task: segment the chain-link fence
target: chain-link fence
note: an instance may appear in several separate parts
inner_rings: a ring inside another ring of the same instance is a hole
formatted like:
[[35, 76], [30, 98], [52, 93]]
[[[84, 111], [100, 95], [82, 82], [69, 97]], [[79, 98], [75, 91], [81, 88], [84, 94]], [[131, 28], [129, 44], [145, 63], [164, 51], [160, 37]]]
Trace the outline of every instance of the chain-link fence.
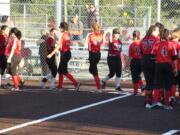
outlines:
[[[37, 44], [37, 40], [41, 38], [40, 31], [43, 29], [48, 31], [51, 27], [58, 26], [57, 11], [61, 11], [60, 18], [61, 21], [66, 21], [69, 23], [71, 22], [73, 16], [78, 16], [79, 21], [81, 21], [83, 25], [83, 29], [82, 40], [84, 43], [87, 33], [91, 31], [89, 24], [95, 19], [101, 26], [102, 32], [109, 27], [113, 28], [116, 27], [120, 28], [121, 32], [121, 39], [123, 43], [123, 56], [127, 55], [128, 49], [129, 44], [132, 42], [131, 37], [133, 30], [140, 30], [142, 37], [150, 25], [155, 23], [157, 19], [157, 1], [155, 0], [150, 1], [146, 0], [142, 1], [138, 0], [94, 0], [67, 0], [61, 1], [61, 4], [59, 8], [57, 8], [57, 1], [48, 1], [48, 5], [45, 0], [44, 4], [39, 4], [31, 0], [31, 3], [21, 3], [23, 0], [13, 0], [14, 3], [0, 3], [0, 7], [9, 5], [10, 15], [10, 26], [19, 28], [23, 34], [23, 38], [26, 44], [24, 50], [24, 65], [21, 69], [21, 74], [25, 76], [31, 77], [34, 79], [40, 77], [44, 75], [42, 68], [42, 66], [44, 70], [44, 64], [43, 67], [41, 61], [39, 54], [39, 47]], [[81, 46], [76, 42], [72, 46], [72, 58], [69, 64], [69, 71], [77, 76], [74, 77], [81, 78], [91, 78], [88, 72], [88, 54], [87, 47]], [[161, 0], [161, 21], [167, 28], [172, 29], [176, 28], [180, 23], [180, 4], [179, 0]], [[98, 66], [100, 73], [101, 77], [108, 73], [108, 68], [106, 63], [107, 51], [107, 46], [102, 46], [102, 57], [100, 62]], [[123, 74], [124, 78], [130, 78], [128, 71], [124, 70]], [[122, 57], [124, 62], [126, 57]], [[26, 2], [29, 0], [24, 0]], [[1, 10], [0, 13], [1, 16]]]

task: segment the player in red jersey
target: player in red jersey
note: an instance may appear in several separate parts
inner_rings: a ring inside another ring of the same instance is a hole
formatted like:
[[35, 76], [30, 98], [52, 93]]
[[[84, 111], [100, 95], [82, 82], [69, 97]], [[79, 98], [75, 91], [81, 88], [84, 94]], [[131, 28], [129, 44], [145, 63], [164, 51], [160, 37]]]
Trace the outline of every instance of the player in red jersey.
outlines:
[[[177, 67], [178, 72], [177, 77], [178, 87], [179, 95], [179, 99], [178, 103], [180, 103], [180, 42], [179, 40], [178, 49], [178, 54]], [[179, 39], [180, 37], [180, 32], [179, 34]]]
[[[47, 79], [51, 79], [50, 85], [50, 89], [55, 89], [55, 81], [57, 72], [57, 68], [55, 56], [54, 54], [50, 59], [46, 58], [46, 62], [51, 72], [51, 73], [46, 76], [46, 77], [42, 79], [42, 88], [45, 88], [45, 83], [49, 80]], [[46, 49], [48, 54], [49, 54], [55, 49], [56, 41], [56, 37], [55, 39], [56, 33], [56, 29], [54, 28], [53, 27], [50, 31], [50, 36], [47, 38], [46, 43]]]
[[99, 80], [97, 65], [101, 57], [100, 48], [103, 42], [103, 35], [104, 34], [100, 33], [100, 28], [99, 24], [96, 23], [92, 25], [92, 28], [93, 32], [89, 34], [88, 33], [87, 40], [88, 47], [89, 53], [89, 63], [90, 61], [89, 71], [93, 76], [95, 80], [97, 89], [100, 89], [100, 78]]
[[2, 79], [2, 75], [3, 75], [7, 65], [7, 57], [6, 59], [7, 55], [6, 53], [7, 47], [8, 37], [9, 33], [9, 29], [7, 25], [3, 25], [1, 26], [0, 35], [0, 88], [2, 88], [1, 79]]
[[19, 83], [23, 81], [22, 80], [20, 76], [18, 75], [17, 70], [18, 67], [21, 60], [21, 38], [22, 36], [21, 31], [20, 31], [16, 28], [12, 28], [10, 31], [10, 36], [11, 40], [8, 46], [8, 55], [9, 53], [8, 57], [7, 62], [9, 66], [8, 70], [11, 75], [13, 80], [14, 86], [11, 90], [19, 90]]
[[60, 59], [60, 63], [58, 68], [59, 78], [58, 88], [61, 90], [62, 90], [63, 79], [63, 75], [64, 75], [73, 82], [74, 86], [75, 86], [75, 90], [79, 90], [80, 85], [81, 84], [77, 82], [69, 72], [68, 74], [68, 63], [71, 57], [70, 44], [70, 33], [68, 31], [68, 24], [65, 22], [61, 22], [59, 27], [62, 33], [61, 37], [60, 38], [60, 44], [57, 45], [56, 48], [46, 57], [50, 59], [57, 51], [60, 51], [61, 53]]
[[129, 50], [129, 54], [131, 61], [130, 65], [132, 78], [133, 86], [134, 90], [134, 94], [135, 96], [138, 92], [138, 90], [139, 86], [142, 90], [143, 86], [143, 82], [140, 75], [142, 72], [141, 62], [142, 54], [140, 48], [141, 41], [140, 38], [140, 32], [138, 31], [134, 31], [133, 34], [133, 40], [134, 40], [132, 44], [130, 45]]
[[[175, 101], [176, 100], [175, 97], [176, 89], [177, 81], [176, 77], [177, 73], [178, 72], [173, 70], [176, 69], [177, 69], [177, 61], [175, 64], [173, 61], [172, 66], [172, 79], [171, 94], [171, 99], [170, 97], [171, 101]], [[171, 42], [176, 49], [177, 53], [178, 51], [179, 37], [180, 29], [176, 29], [172, 32], [171, 37]]]
[[110, 38], [108, 42], [109, 49], [108, 50], [108, 54], [107, 61], [109, 69], [109, 74], [103, 79], [102, 80], [102, 88], [105, 88], [107, 81], [111, 78], [116, 74], [115, 85], [115, 90], [122, 91], [121, 86], [120, 88], [120, 83], [122, 68], [121, 55], [122, 47], [122, 43], [119, 38], [120, 33], [119, 29], [115, 28], [115, 29], [107, 31], [104, 33], [104, 37], [107, 33], [110, 33]]
[[164, 25], [159, 22], [156, 22], [155, 25], [156, 26], [159, 28], [159, 32], [158, 37], [160, 41], [160, 34], [164, 29]]
[[154, 82], [155, 66], [154, 55], [151, 54], [153, 46], [158, 42], [159, 42], [159, 37], [158, 39], [159, 32], [159, 28], [156, 26], [152, 25], [149, 29], [144, 38], [142, 39], [140, 47], [142, 54], [143, 54], [141, 62], [142, 66], [142, 68], [144, 75], [146, 83], [145, 89], [146, 97], [145, 106], [146, 108], [150, 108], [151, 107], [152, 97], [153, 88]]
[[[151, 52], [155, 55], [156, 61], [155, 78], [154, 95], [154, 102], [151, 107], [151, 108], [155, 106], [162, 106], [162, 105], [159, 100], [159, 90], [161, 89], [165, 89], [164, 110], [165, 109], [172, 110], [173, 108], [171, 105], [170, 107], [169, 100], [171, 92], [171, 77], [172, 61], [176, 59], [177, 52], [176, 51], [174, 47], [171, 43], [172, 42], [168, 41], [169, 31], [166, 29], [164, 29], [161, 34], [161, 41], [154, 46], [153, 48], [153, 52]], [[175, 71], [177, 70], [176, 68]]]

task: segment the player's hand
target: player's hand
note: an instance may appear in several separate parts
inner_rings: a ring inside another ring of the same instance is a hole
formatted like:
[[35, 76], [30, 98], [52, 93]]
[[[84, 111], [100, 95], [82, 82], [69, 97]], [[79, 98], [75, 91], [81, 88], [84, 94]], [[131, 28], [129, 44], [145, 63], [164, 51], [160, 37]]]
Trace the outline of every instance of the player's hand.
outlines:
[[49, 59], [53, 56], [50, 54], [46, 57]]
[[7, 59], [7, 63], [11, 63], [11, 59]]

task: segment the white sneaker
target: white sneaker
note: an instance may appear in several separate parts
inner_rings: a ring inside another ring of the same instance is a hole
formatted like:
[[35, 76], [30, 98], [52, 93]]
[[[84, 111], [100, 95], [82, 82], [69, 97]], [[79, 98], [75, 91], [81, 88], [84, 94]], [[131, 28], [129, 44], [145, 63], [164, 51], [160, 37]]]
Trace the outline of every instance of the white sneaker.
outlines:
[[165, 105], [163, 106], [165, 110], [173, 110], [173, 107], [169, 105]]
[[150, 109], [151, 109], [151, 105], [148, 103], [146, 103], [145, 106], [145, 108]]
[[156, 102], [152, 104], [151, 107], [152, 108], [157, 106], [162, 107], [164, 105], [160, 102]]

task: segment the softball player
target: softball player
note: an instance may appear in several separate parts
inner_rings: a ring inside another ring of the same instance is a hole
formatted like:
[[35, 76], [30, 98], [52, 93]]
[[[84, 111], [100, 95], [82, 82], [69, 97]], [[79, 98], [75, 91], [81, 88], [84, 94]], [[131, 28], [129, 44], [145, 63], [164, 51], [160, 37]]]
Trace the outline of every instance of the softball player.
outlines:
[[140, 47], [141, 51], [143, 54], [141, 62], [142, 66], [142, 68], [144, 75], [146, 83], [145, 90], [146, 95], [145, 106], [146, 108], [150, 108], [151, 107], [150, 105], [152, 101], [152, 96], [154, 80], [155, 69], [155, 65], [154, 56], [151, 54], [153, 46], [158, 42], [159, 42], [159, 37], [158, 39], [159, 32], [159, 28], [156, 26], [152, 25], [149, 29], [145, 36], [142, 40]]
[[1, 86], [2, 86], [1, 82], [2, 76], [3, 75], [7, 65], [7, 57], [6, 59], [7, 55], [7, 44], [9, 32], [9, 29], [7, 25], [2, 25], [1, 27], [0, 34], [0, 88], [2, 88]]
[[141, 44], [140, 36], [140, 32], [138, 31], [134, 31], [133, 34], [133, 38], [134, 42], [130, 45], [129, 50], [129, 55], [131, 59], [131, 63], [130, 64], [132, 79], [134, 91], [134, 95], [136, 95], [138, 91], [139, 86], [141, 89], [143, 86], [143, 85], [140, 74], [142, 73], [141, 61], [142, 55], [140, 48], [140, 42]]
[[[177, 71], [174, 71], [174, 69], [177, 69], [177, 61], [176, 61], [175, 65], [173, 61], [172, 66], [172, 79], [171, 94], [171, 99], [170, 97], [171, 101], [175, 101], [176, 100], [175, 97], [176, 89], [177, 81], [176, 74], [177, 76]], [[179, 38], [180, 29], [176, 29], [172, 32], [171, 37], [171, 42], [176, 49], [177, 53], [178, 51], [178, 47], [179, 41], [178, 43], [180, 36]]]
[[[178, 103], [180, 103], [180, 42], [179, 40], [178, 49], [178, 54], [177, 67], [178, 72], [177, 77], [178, 87], [179, 95], [179, 99]], [[180, 35], [179, 33], [179, 37], [180, 39]]]
[[12, 28], [10, 31], [10, 36], [11, 40], [8, 46], [8, 53], [9, 53], [8, 57], [7, 62], [9, 66], [8, 70], [12, 77], [13, 83], [14, 83], [14, 87], [10, 90], [15, 90], [13, 91], [19, 90], [19, 83], [23, 81], [22, 80], [20, 76], [19, 76], [17, 72], [17, 68], [21, 60], [21, 38], [22, 36], [21, 31], [20, 31], [16, 28]]
[[68, 31], [68, 24], [65, 22], [61, 22], [59, 27], [62, 33], [62, 34], [60, 38], [60, 44], [56, 46], [54, 50], [47, 56], [48, 59], [52, 58], [57, 51], [60, 50], [61, 54], [60, 58], [60, 62], [58, 70], [59, 76], [58, 88], [61, 90], [62, 90], [63, 79], [63, 75], [65, 75], [68, 79], [72, 81], [75, 87], [75, 90], [79, 90], [80, 85], [81, 84], [77, 82], [69, 72], [68, 74], [68, 63], [71, 57], [70, 44], [70, 33]]
[[[51, 73], [46, 76], [46, 77], [42, 79], [42, 88], [45, 88], [45, 84], [49, 78], [50, 79], [51, 79], [50, 85], [50, 89], [55, 89], [55, 80], [57, 72], [57, 69], [55, 56], [54, 54], [50, 59], [46, 58], [46, 62], [51, 72]], [[56, 31], [55, 27], [54, 29], [53, 27], [50, 31], [50, 35], [47, 39], [46, 42], [46, 49], [48, 54], [49, 54], [55, 49], [56, 41], [55, 37]]]
[[[122, 69], [121, 55], [122, 47], [122, 43], [119, 38], [120, 33], [119, 29], [116, 28], [116, 29], [111, 30], [110, 33], [110, 38], [108, 46], [109, 46], [107, 61], [109, 69], [109, 74], [103, 79], [102, 80], [102, 88], [105, 88], [107, 81], [111, 78], [116, 74], [115, 85], [115, 89], [119, 91], [123, 91], [122, 90], [120, 86], [121, 75]], [[106, 32], [105, 35], [107, 34]]]
[[[173, 45], [168, 41], [169, 31], [166, 29], [164, 29], [161, 34], [161, 40], [158, 44], [153, 47], [153, 54], [155, 55], [156, 59], [155, 77], [154, 96], [154, 102], [151, 107], [158, 106], [156, 105], [161, 106], [161, 103], [157, 100], [159, 100], [159, 89], [165, 89], [165, 90], [164, 109], [171, 110], [174, 108], [169, 104], [169, 100], [171, 92], [171, 77], [172, 61], [176, 59], [176, 51]], [[177, 71], [177, 69], [174, 70]]]
[[90, 61], [89, 71], [93, 76], [95, 80], [97, 89], [100, 89], [100, 78], [99, 80], [97, 65], [101, 57], [100, 48], [101, 44], [102, 46], [103, 40], [103, 35], [104, 34], [100, 33], [100, 28], [99, 24], [96, 23], [92, 25], [92, 28], [93, 32], [88, 34], [87, 39], [88, 48], [89, 52], [89, 63]]

